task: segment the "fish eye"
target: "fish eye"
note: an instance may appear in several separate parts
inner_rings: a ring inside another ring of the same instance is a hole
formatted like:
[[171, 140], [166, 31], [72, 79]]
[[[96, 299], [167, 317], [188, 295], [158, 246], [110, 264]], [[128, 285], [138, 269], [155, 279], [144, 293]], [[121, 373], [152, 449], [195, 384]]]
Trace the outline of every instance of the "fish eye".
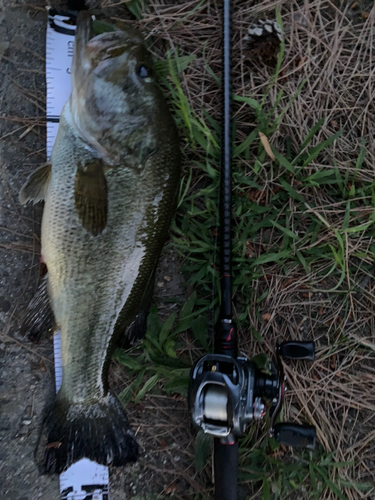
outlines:
[[143, 79], [147, 78], [151, 76], [151, 71], [143, 65], [141, 65], [136, 68], [136, 72], [139, 77]]

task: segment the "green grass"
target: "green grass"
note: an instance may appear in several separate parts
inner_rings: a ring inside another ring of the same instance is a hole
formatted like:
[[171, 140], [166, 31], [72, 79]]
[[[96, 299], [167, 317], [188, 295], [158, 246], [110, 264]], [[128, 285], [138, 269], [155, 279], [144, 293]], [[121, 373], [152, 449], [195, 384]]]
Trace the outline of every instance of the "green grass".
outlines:
[[[283, 148], [278, 151], [259, 137], [271, 138], [306, 82], [304, 80], [287, 106], [282, 107], [283, 93], [279, 91], [274, 105], [270, 106], [267, 92], [261, 101], [234, 95], [234, 105], [246, 105], [254, 123], [247, 136], [239, 141], [234, 121], [233, 178], [233, 292], [239, 327], [251, 332], [256, 341], [263, 342], [262, 334], [249, 320], [249, 309], [253, 308], [260, 325], [269, 291], [265, 285], [254, 302], [254, 291], [251, 284], [264, 278], [265, 270], [276, 265], [279, 274], [287, 278], [297, 268], [309, 276], [309, 289], [346, 295], [357, 290], [355, 277], [360, 270], [368, 274], [373, 266], [375, 247], [371, 242], [374, 236], [375, 204], [374, 181], [365, 182], [359, 174], [366, 153], [363, 141], [357, 160], [345, 172], [336, 165], [330, 148], [341, 135], [341, 130], [319, 143], [314, 138], [324, 124], [324, 117], [313, 126], [297, 149], [293, 150], [289, 138], [285, 137]], [[162, 322], [155, 307], [150, 312], [146, 337], [140, 345], [129, 351], [117, 349], [113, 357], [127, 368], [132, 381], [119, 396], [125, 404], [140, 401], [150, 391], [160, 390], [160, 382], [168, 395], [175, 392], [185, 396], [191, 363], [180, 334], [187, 330], [202, 354], [210, 350], [211, 327], [218, 316], [220, 297], [217, 242], [220, 141], [220, 125], [204, 109], [199, 115], [192, 109], [180, 83], [180, 74], [194, 60], [194, 56], [180, 56], [169, 52], [167, 59], [156, 63], [155, 69], [169, 98], [184, 145], [185, 168], [180, 188], [179, 206], [171, 231], [172, 244], [183, 260], [181, 271], [194, 291], [177, 316], [175, 312]], [[328, 454], [321, 447], [314, 451], [282, 456], [277, 455], [278, 444], [266, 437], [259, 441], [260, 430], [258, 425], [252, 425], [241, 441], [239, 475], [242, 484], [262, 484], [263, 500], [285, 498], [293, 492], [308, 493], [310, 499], [320, 499], [328, 488], [339, 499], [345, 499], [342, 488], [366, 492], [371, 488], [366, 484], [343, 481], [337, 474], [337, 470], [351, 463], [336, 463], [332, 453]], [[199, 433], [196, 448], [196, 468], [201, 471], [206, 464], [211, 442]], [[320, 189], [329, 205], [324, 211], [311, 194]], [[277, 80], [283, 53], [282, 49], [276, 71], [268, 87], [269, 92]], [[370, 242], [367, 246], [356, 244], [365, 239]], [[312, 166], [318, 159], [320, 167]], [[133, 1], [135, 10], [140, 2]]]

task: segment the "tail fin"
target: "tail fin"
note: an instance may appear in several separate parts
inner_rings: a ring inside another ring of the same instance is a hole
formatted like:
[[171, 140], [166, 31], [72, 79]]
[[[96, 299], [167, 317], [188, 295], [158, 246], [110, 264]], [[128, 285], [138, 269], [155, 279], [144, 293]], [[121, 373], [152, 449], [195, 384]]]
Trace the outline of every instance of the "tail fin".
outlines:
[[69, 405], [64, 400], [57, 398], [44, 423], [36, 453], [38, 462], [44, 454], [44, 463], [41, 467], [43, 472], [48, 474], [60, 473], [77, 461], [85, 457], [103, 465], [122, 466], [130, 462], [135, 462], [138, 457], [138, 446], [125, 414], [117, 398], [109, 392], [106, 397], [95, 403], [88, 405], [79, 404]]

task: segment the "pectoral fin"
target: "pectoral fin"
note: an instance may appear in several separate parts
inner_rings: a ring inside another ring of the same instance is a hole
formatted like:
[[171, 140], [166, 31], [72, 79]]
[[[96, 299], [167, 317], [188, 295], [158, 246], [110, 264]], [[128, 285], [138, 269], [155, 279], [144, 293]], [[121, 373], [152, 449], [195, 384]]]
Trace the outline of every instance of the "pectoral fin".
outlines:
[[96, 237], [98, 235], [106, 228], [108, 204], [107, 199], [107, 184], [102, 163], [98, 160], [77, 169], [75, 180], [75, 207], [79, 218], [84, 228]]
[[27, 180], [22, 187], [20, 193], [19, 198], [22, 205], [30, 201], [32, 201], [34, 204], [45, 199], [45, 198], [49, 183], [51, 174], [51, 163], [47, 162], [30, 175]]

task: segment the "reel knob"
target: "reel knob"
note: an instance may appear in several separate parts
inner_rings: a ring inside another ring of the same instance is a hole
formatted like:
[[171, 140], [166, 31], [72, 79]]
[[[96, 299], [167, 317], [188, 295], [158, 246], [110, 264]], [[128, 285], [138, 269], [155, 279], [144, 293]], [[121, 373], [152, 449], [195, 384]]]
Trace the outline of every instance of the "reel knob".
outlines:
[[288, 423], [279, 423], [274, 426], [273, 431], [273, 436], [276, 440], [282, 444], [296, 448], [300, 448], [315, 449], [316, 437], [316, 428], [312, 426]]
[[298, 341], [289, 341], [281, 343], [278, 347], [278, 353], [281, 357], [285, 359], [298, 360], [308, 360], [313, 361], [315, 358], [315, 347], [314, 342], [310, 341], [306, 342]]
[[280, 411], [283, 397], [284, 387], [284, 373], [281, 358], [295, 360], [306, 360], [313, 361], [315, 358], [315, 344], [311, 341], [306, 342], [296, 341], [289, 341], [281, 343], [276, 349], [279, 377], [279, 396], [271, 417], [270, 435], [279, 442], [287, 446], [314, 449], [316, 440], [316, 427], [289, 423], [281, 423], [275, 424], [278, 415]]

